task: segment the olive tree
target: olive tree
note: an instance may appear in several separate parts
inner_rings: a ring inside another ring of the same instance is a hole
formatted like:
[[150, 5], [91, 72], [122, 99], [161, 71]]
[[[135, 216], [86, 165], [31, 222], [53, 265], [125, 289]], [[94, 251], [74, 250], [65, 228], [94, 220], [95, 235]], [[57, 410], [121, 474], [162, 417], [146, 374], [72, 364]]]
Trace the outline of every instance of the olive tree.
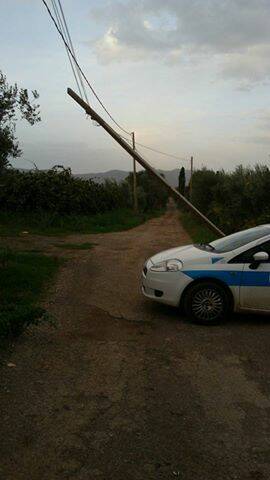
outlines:
[[19, 119], [24, 119], [31, 125], [33, 125], [41, 120], [40, 116], [39, 105], [34, 102], [40, 97], [35, 89], [29, 93], [27, 89], [22, 88], [18, 88], [17, 83], [13, 85], [8, 84], [6, 76], [0, 71], [0, 175], [9, 164], [9, 159], [19, 157], [22, 153], [16, 135], [16, 124]]

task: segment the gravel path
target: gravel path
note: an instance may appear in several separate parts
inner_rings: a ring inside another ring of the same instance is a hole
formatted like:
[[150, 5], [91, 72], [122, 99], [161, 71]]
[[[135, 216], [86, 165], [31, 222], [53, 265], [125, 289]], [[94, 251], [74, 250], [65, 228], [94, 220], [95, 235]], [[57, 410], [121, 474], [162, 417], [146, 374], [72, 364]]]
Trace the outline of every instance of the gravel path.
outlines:
[[[226, 325], [210, 328], [191, 325], [181, 319], [178, 310], [149, 302], [141, 297], [139, 283], [142, 265], [147, 257], [163, 249], [190, 242], [189, 237], [179, 223], [177, 213], [172, 208], [162, 217], [154, 219], [130, 231], [101, 235], [69, 236], [62, 242], [96, 242], [96, 246], [88, 251], [62, 251], [53, 247], [56, 238], [34, 237], [24, 240], [25, 244], [39, 247], [69, 257], [48, 297], [47, 306], [58, 319], [58, 328], [42, 327], [31, 329], [18, 340], [1, 368], [0, 480], [146, 480], [178, 478], [185, 480], [268, 480], [270, 476], [270, 414], [269, 343], [270, 324], [267, 318], [233, 316]], [[7, 367], [9, 361], [16, 366]]]

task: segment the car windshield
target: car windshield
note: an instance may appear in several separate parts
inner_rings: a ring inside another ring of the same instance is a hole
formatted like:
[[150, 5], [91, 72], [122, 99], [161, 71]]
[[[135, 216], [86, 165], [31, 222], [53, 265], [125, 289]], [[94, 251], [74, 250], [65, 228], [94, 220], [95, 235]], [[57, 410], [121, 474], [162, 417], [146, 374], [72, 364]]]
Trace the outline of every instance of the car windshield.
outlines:
[[261, 226], [242, 231], [211, 242], [210, 246], [211, 245], [216, 253], [223, 253], [231, 251], [241, 247], [251, 242], [270, 234], [270, 226], [264, 225], [266, 226]]

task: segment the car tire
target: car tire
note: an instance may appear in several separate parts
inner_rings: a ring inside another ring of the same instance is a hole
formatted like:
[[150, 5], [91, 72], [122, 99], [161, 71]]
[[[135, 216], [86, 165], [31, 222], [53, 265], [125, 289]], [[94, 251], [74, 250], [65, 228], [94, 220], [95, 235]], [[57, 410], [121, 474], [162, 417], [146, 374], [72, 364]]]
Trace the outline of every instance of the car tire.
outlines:
[[230, 302], [229, 295], [223, 287], [213, 282], [204, 281], [204, 282], [197, 283], [189, 288], [185, 294], [183, 304], [185, 312], [189, 320], [195, 323], [205, 325], [216, 325], [225, 320], [230, 308]]

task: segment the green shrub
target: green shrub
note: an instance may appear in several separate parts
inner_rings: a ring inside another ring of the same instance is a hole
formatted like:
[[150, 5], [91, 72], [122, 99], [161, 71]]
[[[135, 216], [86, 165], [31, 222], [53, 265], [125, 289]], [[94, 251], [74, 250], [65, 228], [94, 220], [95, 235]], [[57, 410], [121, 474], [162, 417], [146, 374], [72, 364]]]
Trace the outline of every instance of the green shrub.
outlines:
[[[42, 215], [44, 222], [53, 222], [61, 216], [84, 215], [89, 216], [124, 208], [132, 208], [133, 203], [132, 192], [132, 175], [118, 185], [115, 181], [106, 180], [103, 184], [98, 184], [91, 180], [86, 180], [72, 176], [70, 169], [56, 167], [47, 171], [33, 171], [23, 172], [16, 170], [8, 169], [0, 176], [0, 199], [1, 213], [19, 212]], [[165, 206], [168, 196], [166, 190], [159, 181], [145, 172], [137, 172], [139, 207], [142, 212], [156, 210]]]
[[85, 180], [72, 176], [70, 169], [55, 167], [48, 171], [36, 171], [23, 172], [12, 170], [8, 170], [1, 176], [0, 203], [2, 211], [22, 212], [52, 212], [56, 215], [66, 215], [77, 214], [88, 215], [111, 210], [129, 205], [129, 201], [126, 190], [122, 185], [118, 186], [115, 182], [108, 181], [104, 184], [97, 184], [90, 180]]
[[[137, 179], [138, 201], [139, 206], [142, 211], [146, 212], [150, 210], [157, 210], [165, 208], [169, 197], [168, 192], [165, 186], [161, 185], [160, 181], [145, 171], [141, 171], [137, 173]], [[130, 174], [125, 182], [129, 185], [129, 191], [132, 191], [133, 178], [133, 174]]]
[[25, 328], [31, 324], [36, 324], [48, 318], [45, 310], [38, 305], [39, 299], [44, 287], [54, 277], [59, 265], [59, 261], [55, 258], [39, 254], [12, 251], [6, 248], [0, 248], [0, 338], [19, 335]]
[[233, 172], [216, 172], [206, 169], [198, 170], [194, 173], [193, 180], [193, 184], [192, 203], [197, 207], [215, 223], [227, 233], [229, 233], [263, 223], [270, 223], [270, 169], [266, 166], [257, 165], [253, 168], [240, 166], [236, 168]]

